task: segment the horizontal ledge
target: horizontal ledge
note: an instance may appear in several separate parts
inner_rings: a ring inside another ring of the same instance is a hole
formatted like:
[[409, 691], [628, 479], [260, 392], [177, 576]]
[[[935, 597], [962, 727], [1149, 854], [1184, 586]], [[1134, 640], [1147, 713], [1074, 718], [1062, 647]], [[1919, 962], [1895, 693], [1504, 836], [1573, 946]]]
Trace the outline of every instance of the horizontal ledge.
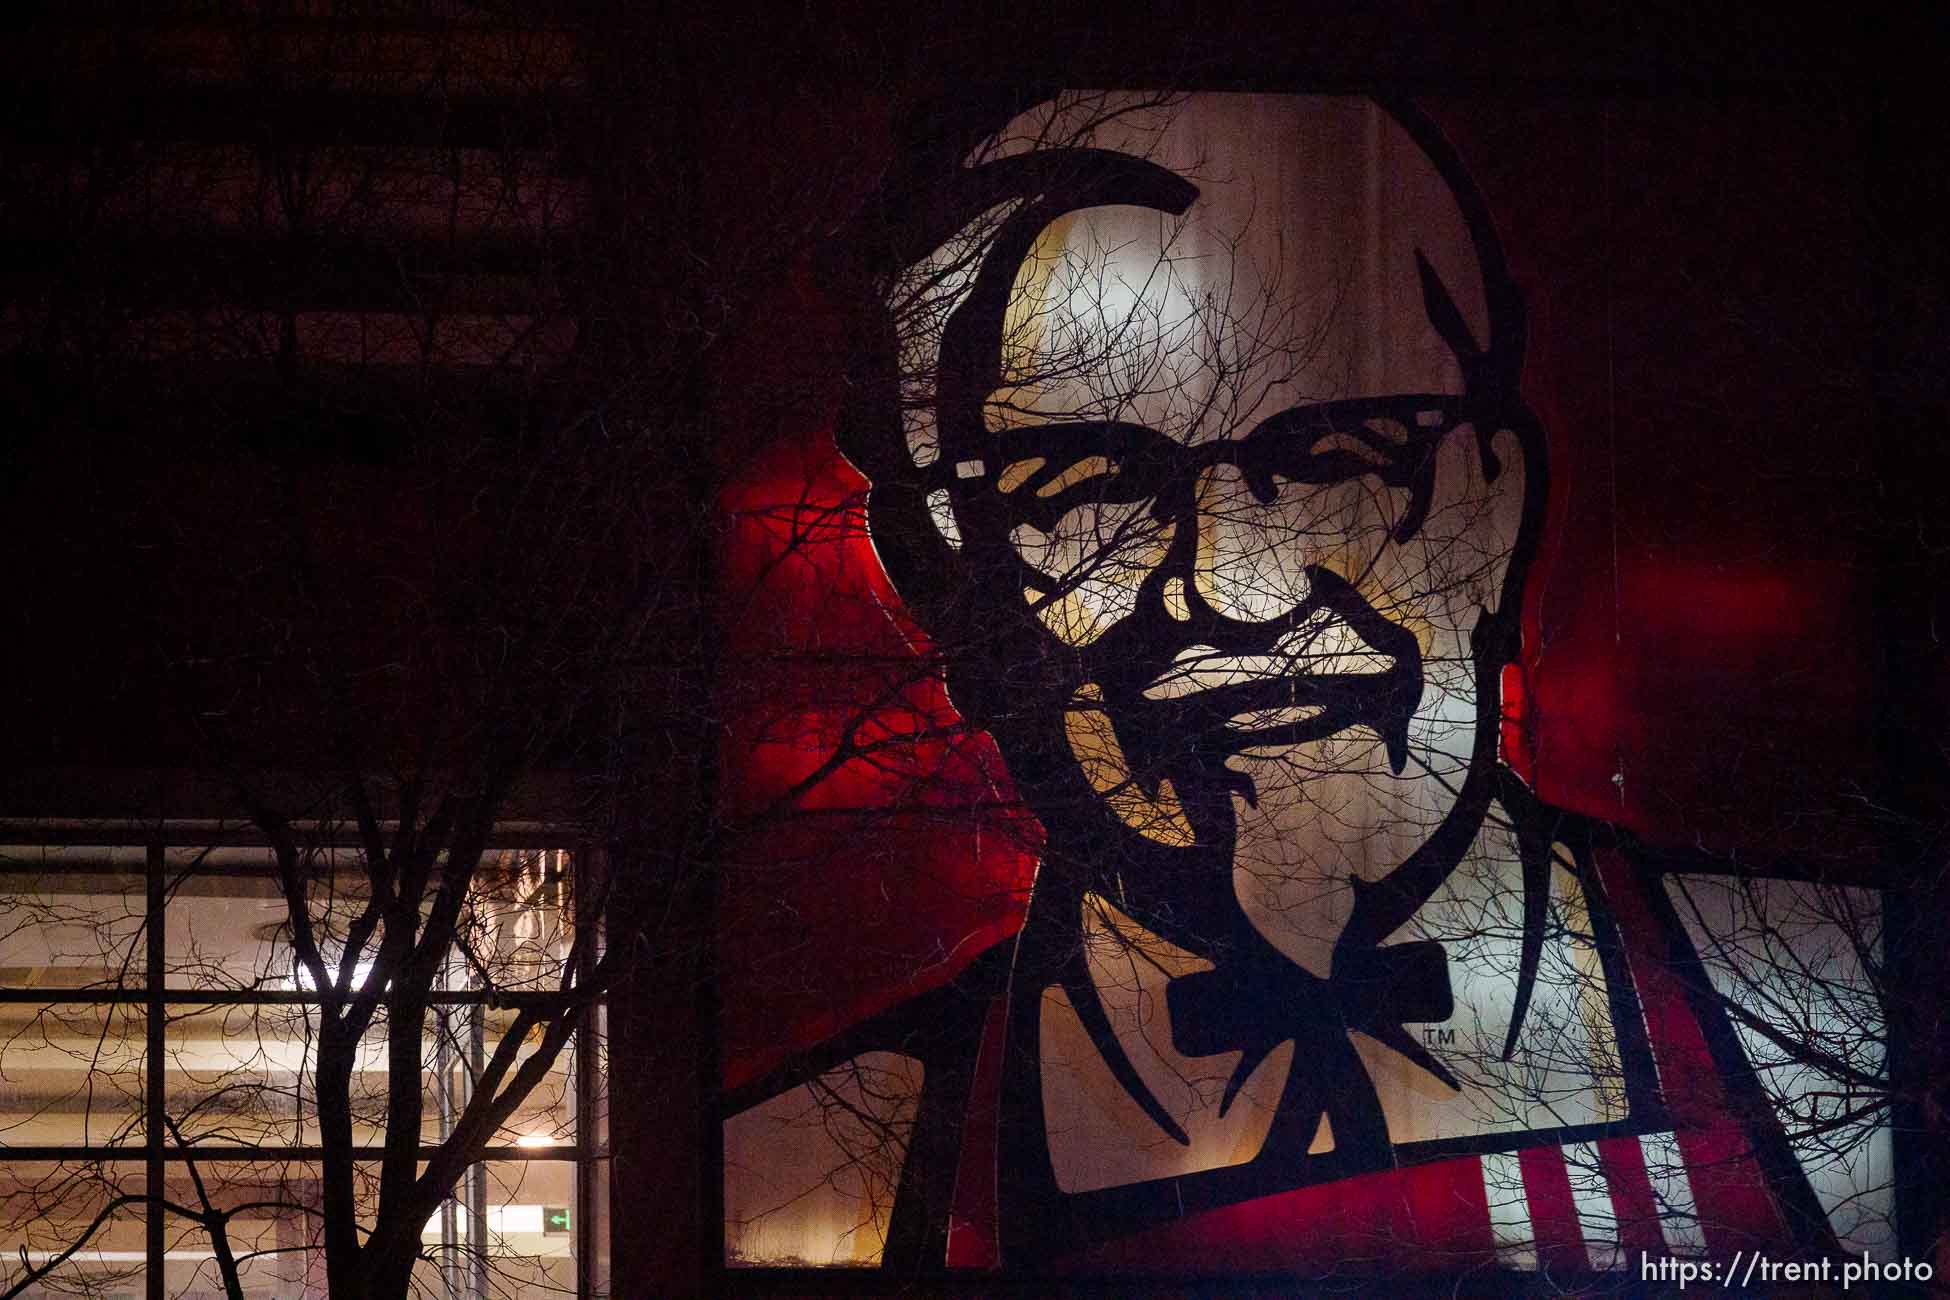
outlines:
[[[323, 1160], [327, 1149], [320, 1145], [267, 1145], [213, 1146], [165, 1146], [160, 1155], [165, 1162], [216, 1161], [238, 1163], [266, 1162], [282, 1160]], [[79, 1160], [137, 1164], [146, 1163], [149, 1153], [142, 1145], [46, 1146], [0, 1146], [0, 1163], [27, 1161], [64, 1161]], [[482, 1149], [476, 1161], [568, 1161], [605, 1158], [606, 1154], [593, 1151], [582, 1158], [573, 1142], [540, 1147], [500, 1145]], [[360, 1143], [352, 1148], [354, 1159], [378, 1161], [386, 1156], [384, 1146]], [[418, 1160], [430, 1159], [441, 1151], [441, 1147], [422, 1145], [417, 1154]]]
[[309, 145], [440, 146], [547, 152], [566, 158], [562, 142], [575, 139], [577, 127], [600, 120], [598, 106], [587, 90], [552, 89], [451, 98], [376, 89], [370, 93], [155, 85], [106, 85], [77, 90], [75, 83], [42, 83], [14, 96], [9, 132], [20, 142], [60, 145], [84, 130], [105, 132], [120, 140], [179, 141], [250, 144], [268, 140], [282, 146]]
[[[236, 821], [38, 818], [0, 818], [0, 843], [53, 847], [70, 846], [196, 848], [221, 847], [271, 847], [269, 838], [254, 826]], [[588, 842], [586, 832], [567, 824], [540, 822], [503, 822], [488, 835], [487, 846], [492, 849], [573, 849]], [[291, 826], [306, 846], [362, 848], [358, 827], [348, 820], [330, 824], [298, 821]], [[382, 821], [379, 828], [390, 838], [397, 830], [397, 822]]]
[[[112, 989], [0, 988], [0, 1004], [24, 1004], [40, 1006], [142, 1004], [153, 1000], [167, 1004], [210, 1005], [322, 1005], [324, 1000], [311, 990], [150, 989], [137, 987]], [[492, 1009], [520, 1009], [578, 996], [573, 989], [570, 993], [527, 991], [491, 993], [484, 990], [438, 990], [415, 995], [431, 1006], [486, 1006]], [[382, 1005], [393, 1000], [391, 992], [380, 995]]]

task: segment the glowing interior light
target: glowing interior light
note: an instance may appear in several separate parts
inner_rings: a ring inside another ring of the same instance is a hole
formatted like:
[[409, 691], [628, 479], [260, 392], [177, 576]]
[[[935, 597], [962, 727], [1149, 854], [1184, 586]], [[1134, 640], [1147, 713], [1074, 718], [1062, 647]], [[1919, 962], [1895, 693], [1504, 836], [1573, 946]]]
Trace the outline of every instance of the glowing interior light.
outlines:
[[526, 1133], [517, 1138], [516, 1145], [523, 1148], [537, 1148], [551, 1146], [556, 1144], [556, 1140], [552, 1135], [541, 1133]]
[[[316, 991], [317, 985], [310, 970], [301, 964], [292, 979], [284, 982], [285, 988], [306, 991]], [[362, 988], [372, 974], [373, 966], [372, 961], [361, 961], [354, 964], [351, 986], [355, 990]], [[328, 979], [336, 980], [337, 962], [328, 960], [325, 964]]]
[[539, 1234], [543, 1231], [544, 1207], [540, 1205], [506, 1205], [488, 1208], [488, 1227], [490, 1232]]
[[[486, 1206], [487, 1228], [490, 1234], [499, 1235], [524, 1234], [542, 1234], [545, 1226], [545, 1209], [544, 1205], [509, 1204]], [[437, 1237], [440, 1231], [439, 1217], [437, 1212], [423, 1228], [422, 1239]]]

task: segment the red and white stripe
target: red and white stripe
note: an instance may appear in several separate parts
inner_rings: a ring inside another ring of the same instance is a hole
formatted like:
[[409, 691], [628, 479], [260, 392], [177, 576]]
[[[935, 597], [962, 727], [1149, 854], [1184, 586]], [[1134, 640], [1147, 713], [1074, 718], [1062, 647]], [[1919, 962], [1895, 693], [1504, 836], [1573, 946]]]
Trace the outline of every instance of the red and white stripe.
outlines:
[[1675, 1134], [1667, 1133], [1541, 1148], [1483, 1156], [1480, 1162], [1498, 1263], [1527, 1272], [1541, 1268], [1608, 1271], [1631, 1267], [1640, 1256], [1696, 1256], [1706, 1253], [1707, 1244], [1688, 1172]]

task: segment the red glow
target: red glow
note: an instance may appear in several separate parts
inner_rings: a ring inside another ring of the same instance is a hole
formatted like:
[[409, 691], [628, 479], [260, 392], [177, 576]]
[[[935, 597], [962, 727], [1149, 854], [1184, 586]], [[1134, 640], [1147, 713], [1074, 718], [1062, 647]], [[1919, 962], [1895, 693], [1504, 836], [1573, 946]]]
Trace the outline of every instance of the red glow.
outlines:
[[1171, 1224], [1079, 1252], [1063, 1261], [1068, 1271], [1156, 1273], [1303, 1272], [1323, 1277], [1391, 1273], [1458, 1273], [1494, 1266], [1494, 1246], [1480, 1161], [1469, 1157], [1352, 1178], [1195, 1214]]
[[1521, 664], [1507, 664], [1503, 669], [1500, 682], [1501, 722], [1500, 748], [1503, 760], [1525, 782], [1534, 786], [1536, 779], [1534, 744], [1535, 722], [1527, 713], [1528, 697]]
[[1611, 1195], [1618, 1226], [1618, 1245], [1629, 1261], [1636, 1255], [1660, 1255], [1666, 1253], [1659, 1213], [1642, 1147], [1636, 1138], [1602, 1139], [1596, 1144], [1600, 1166]]
[[1563, 1273], [1588, 1270], [1590, 1266], [1566, 1164], [1561, 1147], [1529, 1148], [1519, 1153], [1519, 1165], [1530, 1214], [1539, 1265], [1547, 1272]]
[[949, 980], [978, 955], [1018, 930], [1040, 838], [1038, 826], [1020, 809], [992, 740], [962, 727], [919, 632], [901, 616], [860, 518], [865, 484], [821, 433], [777, 443], [722, 500], [728, 523], [721, 557], [727, 654], [738, 668], [726, 678], [749, 688], [721, 698], [723, 809], [737, 828], [726, 844], [720, 928], [725, 1076], [734, 1087], [856, 1022]]
[[967, 1110], [953, 1196], [946, 1260], [950, 1268], [991, 1269], [1001, 1266], [998, 1244], [996, 1166], [998, 1147], [998, 1103], [1006, 1023], [1006, 999], [995, 998], [986, 1019]]
[[1683, 984], [1672, 968], [1670, 955], [1655, 944], [1660, 930], [1643, 895], [1641, 879], [1620, 855], [1610, 850], [1599, 854], [1599, 875], [1615, 916], [1644, 1013], [1662, 1091], [1675, 1123], [1677, 1140], [1691, 1183], [1709, 1245], [1718, 1254], [1759, 1247], [1787, 1250], [1792, 1242], [1768, 1192], [1764, 1178], [1725, 1091], [1697, 1019], [1690, 1009]]

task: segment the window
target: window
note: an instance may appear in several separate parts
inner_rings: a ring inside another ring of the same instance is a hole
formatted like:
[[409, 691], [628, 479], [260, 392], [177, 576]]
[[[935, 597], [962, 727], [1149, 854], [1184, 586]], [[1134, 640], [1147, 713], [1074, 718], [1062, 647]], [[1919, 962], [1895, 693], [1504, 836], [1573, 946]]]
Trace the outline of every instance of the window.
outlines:
[[[326, 1296], [321, 1185], [327, 1141], [317, 1095], [321, 999], [311, 973], [298, 968], [274, 853], [253, 835], [207, 824], [118, 836], [89, 825], [37, 829], [0, 848], [0, 1250], [9, 1286], [28, 1268], [55, 1265], [28, 1295], [222, 1297], [219, 1252], [229, 1251], [247, 1297]], [[350, 1090], [356, 1193], [363, 1227], [378, 1202], [379, 1155], [407, 1089], [419, 1089], [422, 1164], [451, 1137], [478, 1075], [512, 1026], [522, 994], [559, 981], [575, 929], [578, 868], [595, 855], [573, 854], [546, 834], [503, 834], [483, 858], [460, 918], [454, 956], [432, 983], [416, 1082], [402, 1085], [388, 1070], [389, 989], [357, 1049]], [[415, 1292], [442, 1300], [507, 1295], [599, 1295], [599, 1221], [607, 1173], [598, 1006], [581, 1011], [570, 1043], [503, 1124], [422, 1233]], [[316, 826], [305, 830], [312, 891], [307, 915], [329, 963], [370, 893], [361, 853]], [[372, 977], [371, 963], [355, 963], [351, 983]], [[528, 1036], [515, 1060], [532, 1057], [538, 1036]]]

